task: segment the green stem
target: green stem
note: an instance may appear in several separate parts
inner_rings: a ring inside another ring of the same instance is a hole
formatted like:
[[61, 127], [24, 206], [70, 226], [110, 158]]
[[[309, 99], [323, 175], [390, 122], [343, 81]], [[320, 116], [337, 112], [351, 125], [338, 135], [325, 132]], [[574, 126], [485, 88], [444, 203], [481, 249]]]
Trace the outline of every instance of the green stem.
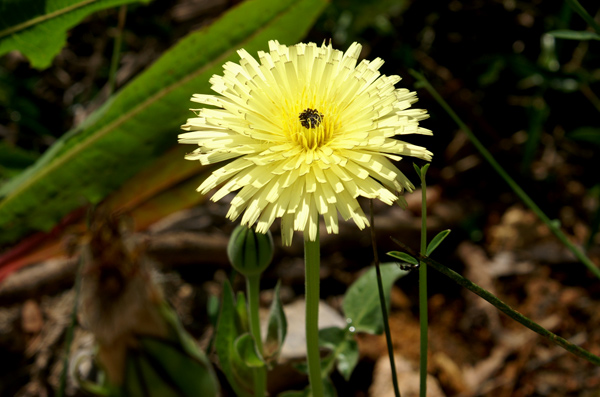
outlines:
[[123, 31], [125, 23], [127, 7], [126, 5], [122, 5], [119, 10], [118, 21], [118, 25], [115, 39], [114, 40], [113, 52], [110, 66], [109, 77], [109, 95], [113, 93], [115, 89], [116, 83], [116, 75], [121, 51]]
[[383, 289], [379, 258], [378, 257], [376, 242], [374, 217], [373, 204], [373, 200], [370, 200], [371, 235], [374, 258], [380, 303], [381, 308], [388, 352], [395, 396], [397, 397], [401, 397], [398, 382], [393, 349], [390, 327], [389, 326], [388, 311]]
[[[261, 357], [263, 356], [263, 346], [260, 328], [259, 307], [260, 279], [260, 273], [259, 275], [247, 276], [246, 278], [246, 282], [248, 301], [248, 307], [250, 323], [250, 329]], [[266, 396], [266, 368], [264, 367], [254, 368], [253, 374], [254, 382], [254, 396]]]
[[262, 367], [258, 367], [253, 369], [252, 373], [253, 377], [254, 389], [254, 397], [261, 397], [266, 396], [266, 370], [264, 366]]
[[596, 277], [600, 279], [600, 269], [578, 248], [573, 244], [561, 230], [557, 223], [550, 220], [531, 198], [525, 192], [508, 174], [485, 147], [476, 137], [473, 133], [439, 94], [431, 85], [423, 75], [411, 70], [410, 72], [412, 76], [419, 80], [434, 98], [465, 133], [469, 138], [473, 144], [494, 169], [506, 182], [521, 199], [548, 227], [561, 242], [575, 255], [577, 259], [587, 267]]
[[321, 367], [319, 346], [318, 325], [319, 296], [320, 280], [320, 250], [319, 237], [318, 232], [315, 241], [310, 241], [309, 236], [305, 233], [304, 240], [305, 270], [305, 285], [306, 315], [305, 323], [306, 329], [307, 360], [311, 392], [313, 397], [323, 397], [323, 384], [321, 374]]
[[494, 295], [445, 266], [428, 257], [420, 255], [415, 252], [400, 241], [393, 239], [394, 241], [410, 254], [420, 258], [420, 260], [451, 279], [458, 284], [468, 289], [488, 302], [514, 320], [520, 323], [528, 328], [575, 355], [588, 361], [593, 364], [600, 366], [600, 357], [597, 356], [586, 350], [551, 332], [515, 310]]
[[577, 0], [566, 0], [566, 1], [572, 9], [578, 13], [589, 25], [594, 28], [599, 35], [600, 33], [600, 26], [594, 19], [581, 5]]
[[263, 347], [261, 333], [260, 329], [259, 308], [260, 277], [260, 275], [254, 275], [252, 276], [247, 276], [246, 281], [248, 300], [248, 304], [250, 323], [251, 333], [255, 340], [258, 350], [261, 355], [263, 354]]
[[[420, 397], [426, 397], [427, 388], [428, 330], [428, 304], [427, 300], [428, 296], [427, 287], [427, 266], [421, 260], [419, 270], [419, 309], [420, 331]], [[426, 193], [426, 184], [425, 177], [426, 167], [420, 171], [422, 194], [421, 239], [420, 251], [422, 255], [425, 255], [427, 247], [427, 231], [426, 224], [427, 216]]]

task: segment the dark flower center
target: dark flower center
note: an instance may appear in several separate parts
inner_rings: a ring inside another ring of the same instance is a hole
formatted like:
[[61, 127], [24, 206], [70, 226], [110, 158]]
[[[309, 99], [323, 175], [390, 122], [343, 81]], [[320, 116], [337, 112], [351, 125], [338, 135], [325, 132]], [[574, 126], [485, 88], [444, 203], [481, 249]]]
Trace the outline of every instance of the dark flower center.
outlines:
[[299, 116], [300, 122], [303, 127], [309, 129], [318, 127], [322, 121], [324, 116], [315, 109], [308, 108], [303, 111]]

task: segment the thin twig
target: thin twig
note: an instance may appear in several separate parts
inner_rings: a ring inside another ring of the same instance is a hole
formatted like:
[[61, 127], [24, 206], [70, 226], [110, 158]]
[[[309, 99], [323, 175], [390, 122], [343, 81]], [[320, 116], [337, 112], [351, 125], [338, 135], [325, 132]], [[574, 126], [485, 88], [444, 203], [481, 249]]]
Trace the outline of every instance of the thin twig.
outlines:
[[581, 5], [577, 0], [566, 0], [567, 4], [576, 12], [600, 35], [600, 25], [594, 19]]
[[409, 247], [392, 237], [392, 240], [410, 254], [418, 258], [436, 270], [450, 278], [458, 284], [468, 289], [472, 292], [484, 299], [511, 318], [573, 354], [594, 364], [600, 367], [600, 358], [588, 351], [551, 332], [515, 310], [491, 293], [440, 263], [426, 256], [417, 253]]
[[419, 80], [428, 91], [469, 138], [472, 143], [482, 155], [520, 198], [548, 227], [554, 234], [576, 257], [590, 271], [600, 280], [600, 269], [577, 247], [572, 243], [562, 231], [557, 223], [551, 220], [515, 181], [508, 174], [485, 147], [478, 139], [471, 130], [460, 118], [423, 75], [413, 70], [410, 71], [412, 76]]
[[380, 305], [382, 311], [383, 321], [390, 364], [393, 384], [395, 395], [397, 397], [401, 397], [398, 383], [391, 335], [387, 310], [387, 306], [384, 295], [380, 266], [377, 250], [376, 241], [373, 204], [373, 200], [370, 200], [371, 235], [374, 258], [374, 262], [376, 270], [376, 277], [378, 286]]
[[[427, 267], [420, 261], [419, 274], [419, 312], [420, 334], [420, 397], [427, 397], [427, 383], [428, 339], [428, 303], [427, 280]], [[427, 189], [425, 175], [428, 167], [427, 165], [419, 169], [419, 177], [421, 182], [422, 196], [421, 233], [421, 238], [420, 251], [425, 256], [427, 248], [427, 210], [426, 193]]]

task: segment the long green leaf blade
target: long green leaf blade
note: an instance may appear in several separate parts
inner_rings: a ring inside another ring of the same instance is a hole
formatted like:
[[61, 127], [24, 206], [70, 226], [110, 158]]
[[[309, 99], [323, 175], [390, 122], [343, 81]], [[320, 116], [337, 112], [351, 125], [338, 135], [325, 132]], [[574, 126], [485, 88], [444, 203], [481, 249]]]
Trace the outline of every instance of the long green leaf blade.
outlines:
[[230, 384], [238, 396], [249, 397], [250, 393], [244, 388], [245, 384], [240, 383], [241, 378], [246, 378], [246, 383], [251, 382], [251, 377], [248, 373], [240, 374], [236, 369], [236, 361], [240, 361], [236, 354], [234, 345], [236, 339], [240, 336], [241, 332], [236, 325], [237, 319], [236, 303], [234, 297], [233, 291], [229, 283], [225, 281], [223, 288], [221, 311], [218, 322], [215, 339], [215, 346], [222, 370]]
[[167, 149], [175, 144], [180, 126], [191, 116], [189, 99], [193, 93], [209, 92], [209, 79], [212, 74], [222, 73], [222, 64], [227, 61], [238, 61], [237, 49], [244, 48], [252, 54], [266, 49], [268, 40], [276, 38], [283, 43], [292, 44], [301, 39], [326, 5], [326, 0], [248, 0], [231, 10], [208, 28], [189, 34], [147, 70], [108, 102], [81, 127], [68, 133], [55, 147], [20, 177], [0, 188], [0, 196], [5, 198], [0, 203], [0, 244], [12, 242], [31, 230], [49, 230], [64, 215], [88, 202], [96, 203], [150, 163]]
[[130, 3], [139, 2], [147, 3], [151, 0], [51, 0], [41, 1], [0, 1], [0, 56], [12, 50], [18, 50], [30, 60], [32, 66], [39, 69], [47, 68], [65, 44], [67, 37], [66, 32], [77, 24], [87, 16], [97, 11]]
[[575, 40], [600, 40], [600, 35], [596, 33], [588, 31], [559, 30], [549, 31], [548, 34], [556, 38]]

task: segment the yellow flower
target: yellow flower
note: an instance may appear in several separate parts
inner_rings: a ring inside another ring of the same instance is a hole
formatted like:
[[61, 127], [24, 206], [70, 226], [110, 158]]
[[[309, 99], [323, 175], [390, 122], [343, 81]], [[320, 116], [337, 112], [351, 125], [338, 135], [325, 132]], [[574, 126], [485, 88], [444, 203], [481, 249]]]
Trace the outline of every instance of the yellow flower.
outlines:
[[404, 190], [411, 191], [415, 188], [390, 160], [400, 160], [403, 154], [430, 161], [432, 153], [424, 148], [395, 139], [397, 135], [417, 134], [432, 135], [431, 131], [418, 126], [418, 122], [429, 117], [425, 110], [409, 108], [417, 100], [416, 93], [403, 88], [396, 89], [394, 85], [402, 79], [398, 76], [384, 76], [378, 70], [384, 62], [378, 58], [371, 62], [364, 60], [356, 65], [362, 46], [356, 42], [344, 53], [324, 44], [320, 48], [313, 43], [285, 46], [270, 40], [268, 53], [258, 52], [260, 63], [243, 49], [239, 51], [240, 63], [226, 62], [222, 76], [214, 75], [211, 79], [212, 89], [220, 95], [194, 94], [191, 101], [215, 107], [193, 110], [198, 117], [188, 119], [179, 138], [179, 143], [199, 145], [185, 158], [207, 164], [235, 159], [212, 173], [197, 190], [204, 194], [225, 182], [212, 198], [214, 202], [233, 192], [240, 190], [232, 201], [227, 217], [234, 220], [243, 214], [241, 223], [248, 226], [256, 225], [256, 230], [265, 234], [276, 218], [280, 218], [283, 244], [291, 245], [293, 230], [302, 231], [312, 242], [316, 239], [320, 213], [329, 233], [338, 233], [338, 211], [345, 220], [352, 218], [360, 229], [370, 225], [356, 198], [362, 196], [392, 204]]

